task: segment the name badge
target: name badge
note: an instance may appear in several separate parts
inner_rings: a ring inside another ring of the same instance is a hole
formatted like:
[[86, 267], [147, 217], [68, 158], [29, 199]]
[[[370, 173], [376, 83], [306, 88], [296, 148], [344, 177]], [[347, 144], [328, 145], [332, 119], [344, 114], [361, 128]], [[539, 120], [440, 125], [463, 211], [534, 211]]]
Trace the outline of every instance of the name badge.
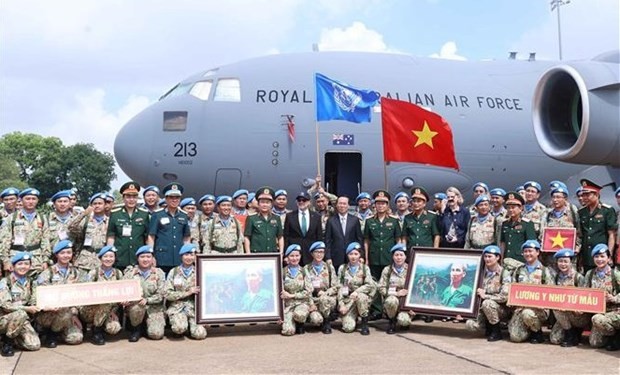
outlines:
[[61, 229], [62, 230], [58, 230], [57, 233], [60, 240], [64, 240], [68, 238], [67, 234], [65, 230]]
[[160, 219], [160, 223], [163, 225], [166, 225], [170, 223], [170, 219], [168, 217], [164, 217]]
[[348, 286], [344, 286], [341, 288], [341, 292], [344, 297], [347, 297], [349, 294], [349, 288]]
[[173, 283], [175, 287], [179, 287], [183, 285], [183, 279], [180, 277], [175, 277]]
[[91, 237], [86, 237], [84, 240], [84, 244], [82, 244], [86, 247], [91, 247], [93, 242], [93, 238]]
[[122, 230], [122, 236], [125, 237], [130, 237], [132, 232], [132, 228], [131, 225], [123, 225]]
[[388, 295], [395, 295], [396, 293], [396, 286], [390, 286], [388, 290]]
[[16, 232], [14, 236], [14, 239], [13, 244], [19, 246], [24, 245], [25, 241], [25, 234], [22, 232]]
[[317, 277], [313, 278], [312, 279], [312, 285], [314, 289], [320, 289], [321, 287], [321, 279]]

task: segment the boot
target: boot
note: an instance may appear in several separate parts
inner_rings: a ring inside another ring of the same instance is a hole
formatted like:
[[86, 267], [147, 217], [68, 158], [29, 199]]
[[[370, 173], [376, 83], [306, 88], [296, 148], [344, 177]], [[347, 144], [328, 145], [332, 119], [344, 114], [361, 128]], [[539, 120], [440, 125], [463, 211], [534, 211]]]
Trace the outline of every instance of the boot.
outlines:
[[297, 323], [296, 321], [295, 326], [296, 324], [295, 334], [305, 334], [304, 323]]
[[561, 347], [569, 347], [576, 346], [574, 334], [575, 333], [573, 329], [569, 329], [567, 330], [563, 330], [563, 339], [560, 344]]
[[608, 351], [615, 351], [620, 350], [620, 332], [616, 332], [616, 334], [615, 335], [608, 338], [608, 342], [605, 348]]
[[103, 332], [101, 328], [102, 327], [97, 327], [93, 326], [92, 330], [93, 334], [91, 340], [92, 343], [96, 345], [103, 345], [105, 344], [105, 340]]
[[502, 340], [501, 328], [499, 323], [493, 325], [487, 324], [489, 325], [486, 327], [490, 327], [490, 332], [487, 338], [487, 341], [491, 342], [498, 341]]
[[4, 335], [2, 336], [3, 340], [2, 348], [0, 353], [2, 357], [10, 357], [14, 355], [13, 344], [13, 340]]
[[395, 319], [390, 319], [388, 328], [386, 332], [388, 334], [395, 334], [396, 330], [396, 323]]
[[369, 335], [368, 321], [368, 317], [362, 317], [361, 320], [361, 324], [360, 331], [361, 335]]
[[330, 334], [332, 333], [331, 324], [329, 320], [330, 319], [325, 319], [322, 326], [322, 333], [325, 334]]
[[57, 333], [52, 331], [50, 328], [48, 331], [47, 329], [45, 345], [48, 348], [56, 348], [57, 346]]
[[432, 323], [434, 319], [433, 317], [429, 316], [424, 316], [423, 319], [425, 323]]
[[544, 343], [544, 338], [543, 334], [541, 330], [539, 330], [539, 331], [531, 333], [530, 338], [530, 343], [535, 344]]
[[131, 332], [130, 336], [128, 340], [130, 342], [137, 342], [141, 337], [141, 324], [140, 324], [136, 326], [131, 326]]
[[485, 326], [485, 337], [489, 337], [491, 334], [493, 330], [492, 327], [492, 325], [487, 322]]

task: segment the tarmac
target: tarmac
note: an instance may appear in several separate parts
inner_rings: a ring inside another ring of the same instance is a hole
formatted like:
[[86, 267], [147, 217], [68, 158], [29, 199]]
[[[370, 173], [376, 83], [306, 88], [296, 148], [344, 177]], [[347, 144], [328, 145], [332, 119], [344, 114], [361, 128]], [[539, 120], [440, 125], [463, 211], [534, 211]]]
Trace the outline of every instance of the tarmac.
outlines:
[[590, 348], [584, 336], [579, 347], [565, 348], [549, 344], [511, 343], [507, 339], [490, 343], [480, 334], [467, 331], [464, 324], [436, 321], [429, 324], [416, 320], [410, 329], [393, 335], [386, 335], [387, 321], [371, 322], [371, 335], [362, 337], [358, 332], [347, 334], [341, 332], [336, 322], [332, 335], [324, 335], [316, 328], [308, 328], [306, 334], [289, 337], [280, 336], [277, 324], [267, 324], [209, 327], [207, 340], [195, 341], [188, 338], [173, 338], [168, 334], [163, 340], [154, 341], [143, 338], [138, 343], [128, 343], [126, 333], [110, 339], [105, 346], [96, 346], [87, 341], [78, 346], [60, 345], [54, 349], [43, 348], [36, 352], [17, 352], [13, 358], [0, 357], [0, 374], [264, 374], [301, 373], [324, 374], [595, 374], [620, 374], [620, 351], [612, 352]]

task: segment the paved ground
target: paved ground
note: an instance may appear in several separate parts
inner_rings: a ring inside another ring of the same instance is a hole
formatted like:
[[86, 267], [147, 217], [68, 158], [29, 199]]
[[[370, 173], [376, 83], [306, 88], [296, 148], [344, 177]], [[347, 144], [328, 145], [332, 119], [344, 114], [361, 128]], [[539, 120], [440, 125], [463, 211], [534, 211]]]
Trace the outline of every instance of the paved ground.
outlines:
[[386, 321], [372, 323], [371, 335], [366, 337], [357, 333], [345, 334], [337, 330], [331, 335], [325, 335], [313, 329], [303, 335], [291, 337], [280, 337], [278, 325], [265, 325], [210, 328], [208, 338], [201, 342], [185, 339], [165, 339], [161, 341], [142, 339], [137, 343], [127, 343], [126, 334], [100, 348], [87, 342], [75, 347], [64, 345], [52, 350], [44, 348], [37, 352], [19, 352], [12, 359], [0, 358], [0, 374], [46, 374], [67, 373], [71, 374], [170, 373], [182, 374], [205, 373], [361, 373], [485, 374], [490, 373], [517, 374], [620, 374], [620, 353], [592, 349], [587, 344], [574, 348], [563, 348], [547, 344], [514, 344], [507, 341], [489, 343], [475, 334], [467, 332], [462, 324], [435, 322], [429, 325], [416, 320], [411, 330], [392, 335], [385, 334]]

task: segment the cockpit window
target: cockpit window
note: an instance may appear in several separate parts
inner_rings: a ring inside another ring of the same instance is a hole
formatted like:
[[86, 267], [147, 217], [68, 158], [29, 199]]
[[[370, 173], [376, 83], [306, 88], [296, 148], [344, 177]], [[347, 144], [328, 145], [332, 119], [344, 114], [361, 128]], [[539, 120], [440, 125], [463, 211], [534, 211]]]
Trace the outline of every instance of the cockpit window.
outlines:
[[188, 112], [186, 111], [164, 111], [163, 116], [163, 131], [185, 131], [187, 126], [187, 122]]
[[158, 99], [161, 100], [168, 97], [172, 97], [188, 93], [192, 84], [193, 83], [179, 83]]
[[208, 101], [211, 90], [212, 85], [212, 81], [208, 80], [210, 81], [200, 81], [195, 83], [189, 92], [190, 94], [191, 95], [195, 97], [204, 101]]
[[240, 80], [233, 78], [227, 78], [223, 79], [219, 79], [216, 86], [214, 98], [214, 102], [215, 101], [240, 102]]

